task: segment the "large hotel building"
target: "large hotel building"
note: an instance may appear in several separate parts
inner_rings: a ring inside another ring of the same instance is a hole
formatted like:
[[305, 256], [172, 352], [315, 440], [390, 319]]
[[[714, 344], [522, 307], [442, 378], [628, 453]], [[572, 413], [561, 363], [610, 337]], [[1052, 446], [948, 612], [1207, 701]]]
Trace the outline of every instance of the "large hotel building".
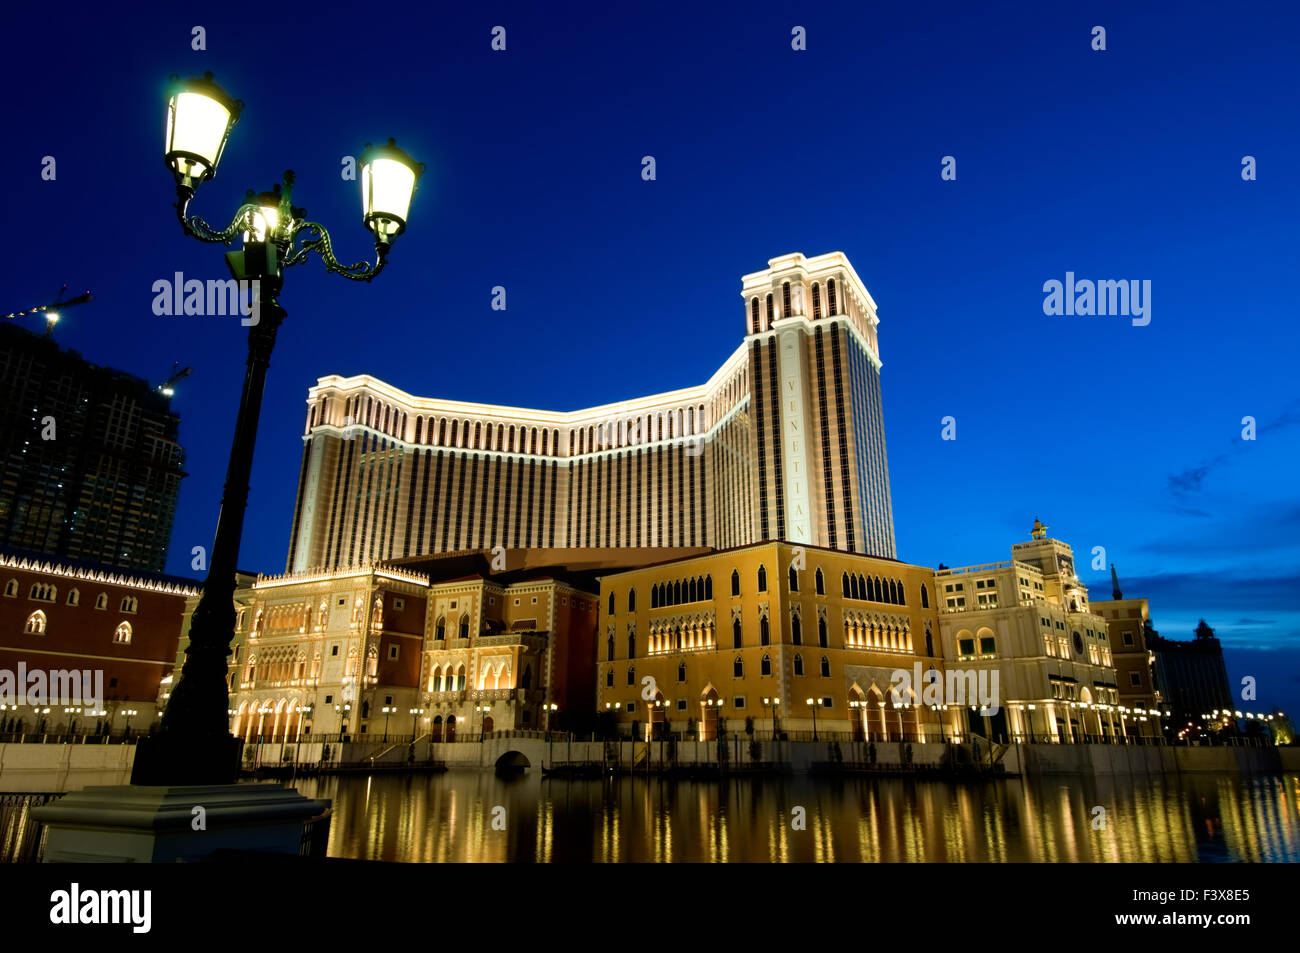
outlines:
[[795, 253], [770, 260], [768, 269], [743, 277], [745, 339], [705, 384], [573, 412], [533, 410], [414, 396], [371, 376], [324, 376], [309, 392], [303, 455], [287, 567], [290, 572], [347, 567], [438, 553], [505, 548], [707, 547], [721, 549], [777, 540], [893, 559], [895, 542], [882, 410], [876, 305], [846, 257], [837, 252], [811, 258]]

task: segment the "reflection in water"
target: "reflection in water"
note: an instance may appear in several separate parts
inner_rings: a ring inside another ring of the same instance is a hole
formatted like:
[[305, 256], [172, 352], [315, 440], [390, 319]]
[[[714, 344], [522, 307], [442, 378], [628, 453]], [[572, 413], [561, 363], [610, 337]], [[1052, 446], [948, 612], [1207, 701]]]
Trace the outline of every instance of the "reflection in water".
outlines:
[[[1089, 862], [1300, 861], [1300, 778], [1201, 775], [1137, 778], [1087, 776], [1006, 780], [964, 785], [899, 779], [676, 781], [641, 779], [565, 781], [453, 771], [433, 776], [388, 775], [300, 780], [297, 786], [306, 795], [332, 798], [335, 812], [330, 834], [329, 856], [407, 862], [650, 862], [869, 862], [892, 861], [963, 862]], [[805, 809], [806, 830], [792, 829], [797, 807]], [[503, 807], [506, 830], [493, 829], [493, 812]]]

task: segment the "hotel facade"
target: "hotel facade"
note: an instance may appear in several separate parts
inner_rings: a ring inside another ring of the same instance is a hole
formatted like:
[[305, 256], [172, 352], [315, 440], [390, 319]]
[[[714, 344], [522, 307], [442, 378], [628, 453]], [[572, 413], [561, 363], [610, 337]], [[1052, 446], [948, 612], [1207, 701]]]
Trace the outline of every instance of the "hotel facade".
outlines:
[[744, 340], [705, 384], [573, 412], [535, 410], [417, 397], [371, 376], [323, 376], [308, 394], [304, 446], [286, 570], [330, 569], [447, 552], [509, 548], [737, 547], [776, 540], [893, 559], [896, 552], [882, 410], [877, 306], [843, 253], [808, 258], [795, 253], [770, 260], [768, 268], [742, 278]]
[[933, 570], [889, 560], [785, 543], [764, 543], [605, 576], [601, 581], [601, 641], [598, 667], [598, 708], [613, 715], [620, 734], [643, 740], [670, 733], [710, 740], [742, 731], [747, 719], [753, 719], [757, 737], [843, 737], [865, 741], [960, 741], [967, 725], [957, 708], [923, 705], [919, 685], [894, 693], [896, 671], [942, 673]]

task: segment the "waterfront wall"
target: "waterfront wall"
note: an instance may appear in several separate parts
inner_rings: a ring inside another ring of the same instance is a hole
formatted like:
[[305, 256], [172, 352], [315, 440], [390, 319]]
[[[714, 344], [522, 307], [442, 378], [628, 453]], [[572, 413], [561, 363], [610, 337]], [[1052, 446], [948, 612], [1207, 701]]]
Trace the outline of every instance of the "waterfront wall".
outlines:
[[43, 793], [61, 793], [93, 785], [129, 784], [135, 749], [135, 744], [90, 745], [68, 744], [36, 744], [0, 743], [0, 792]]
[[[999, 759], [1008, 774], [1051, 775], [1081, 774], [1150, 776], [1189, 773], [1279, 774], [1300, 772], [1300, 747], [1280, 748], [1071, 745], [1011, 745]], [[478, 741], [415, 745], [416, 761], [426, 761], [430, 757], [452, 769], [493, 769], [502, 758], [533, 774], [553, 764], [613, 762], [654, 774], [662, 760], [672, 762], [667, 745], [638, 742], [546, 742], [538, 738], [490, 738]], [[93, 785], [129, 783], [135, 745], [18, 744], [0, 743], [0, 792], [61, 793]], [[759, 741], [758, 759], [751, 759], [746, 739], [728, 744], [728, 762], [733, 765], [761, 762], [779, 764], [796, 774], [806, 773], [811, 765], [829, 760], [827, 743]], [[331, 744], [330, 762], [364, 766], [373, 757], [377, 768], [400, 768], [407, 760], [408, 744], [363, 743]], [[253, 760], [265, 766], [285, 764], [286, 753], [312, 769], [321, 757], [321, 743], [299, 745], [261, 745]], [[688, 741], [677, 743], [677, 764], [716, 764], [717, 743]], [[943, 745], [912, 743], [911, 764], [924, 767], [940, 764], [945, 754]], [[901, 764], [907, 759], [903, 743], [876, 743], [876, 763], [881, 767]], [[869, 761], [867, 745], [840, 743], [844, 763]], [[988, 759], [988, 747], [980, 747], [981, 760]], [[968, 745], [963, 760], [970, 762]]]

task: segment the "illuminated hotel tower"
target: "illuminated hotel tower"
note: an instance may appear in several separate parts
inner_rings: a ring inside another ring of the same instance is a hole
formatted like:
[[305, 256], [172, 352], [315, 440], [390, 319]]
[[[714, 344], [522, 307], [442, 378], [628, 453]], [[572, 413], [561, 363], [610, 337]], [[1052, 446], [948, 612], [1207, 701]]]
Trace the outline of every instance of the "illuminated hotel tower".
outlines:
[[837, 252], [811, 258], [795, 253], [770, 260], [768, 269], [742, 278], [747, 337], [705, 384], [567, 413], [416, 397], [370, 376], [323, 376], [309, 392], [304, 450], [287, 569], [331, 568], [410, 556], [502, 547], [735, 547], [763, 540], [782, 540], [893, 558], [895, 546], [880, 386], [876, 305], [846, 257]]

